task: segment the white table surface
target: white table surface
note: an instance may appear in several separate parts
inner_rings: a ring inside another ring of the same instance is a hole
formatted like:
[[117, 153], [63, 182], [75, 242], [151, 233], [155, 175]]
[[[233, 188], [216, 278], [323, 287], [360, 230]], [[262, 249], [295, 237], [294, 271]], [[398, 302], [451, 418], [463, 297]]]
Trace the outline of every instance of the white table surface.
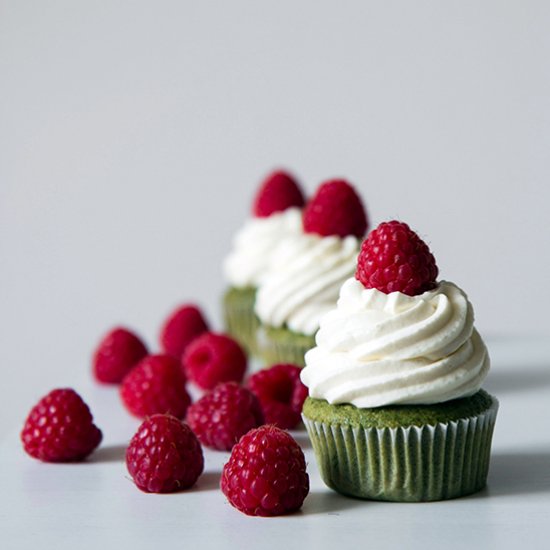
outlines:
[[320, 478], [305, 431], [293, 432], [307, 456], [311, 490], [300, 513], [276, 518], [247, 517], [230, 506], [218, 487], [220, 471], [229, 453], [205, 451], [205, 472], [192, 490], [170, 495], [153, 495], [140, 492], [129, 479], [123, 459], [125, 446], [139, 423], [128, 415], [120, 404], [116, 390], [97, 386], [87, 379], [77, 388], [89, 403], [104, 434], [102, 446], [84, 464], [43, 464], [26, 456], [18, 440], [19, 425], [0, 444], [0, 523], [4, 549], [54, 548], [58, 549], [171, 548], [281, 548], [331, 548], [342, 546], [376, 549], [393, 548], [415, 549], [446, 548], [549, 548], [550, 498], [550, 343], [542, 338], [494, 338], [489, 341], [493, 365], [485, 387], [500, 400], [488, 486], [478, 494], [451, 501], [411, 504], [362, 501], [343, 497], [326, 488]]

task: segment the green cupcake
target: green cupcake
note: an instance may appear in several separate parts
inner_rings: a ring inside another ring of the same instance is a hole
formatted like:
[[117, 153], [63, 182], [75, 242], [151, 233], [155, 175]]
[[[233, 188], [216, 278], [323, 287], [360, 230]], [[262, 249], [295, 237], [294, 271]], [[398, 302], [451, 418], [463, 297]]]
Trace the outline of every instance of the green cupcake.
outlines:
[[300, 376], [310, 392], [302, 413], [315, 453], [321, 475], [327, 485], [340, 493], [365, 499], [412, 502], [449, 499], [473, 493], [484, 487], [487, 479], [492, 438], [498, 407], [498, 401], [480, 388], [490, 364], [486, 346], [474, 326], [473, 308], [464, 292], [451, 282], [436, 281], [438, 269], [427, 245], [402, 222], [387, 222], [375, 229], [361, 246], [356, 274], [342, 285], [337, 306], [321, 319], [315, 347], [306, 354], [306, 364]]
[[320, 474], [327, 486], [345, 495], [366, 499], [407, 502], [431, 501], [449, 499], [477, 492], [485, 486], [488, 474], [491, 442], [498, 406], [498, 400], [481, 390], [473, 396], [455, 400], [435, 406], [417, 405], [362, 409], [349, 405], [330, 405], [326, 401], [308, 398], [304, 404], [302, 416], [315, 453]]
[[259, 354], [266, 365], [271, 365], [284, 363], [288, 363], [303, 367], [305, 364], [305, 353], [315, 346], [315, 339], [313, 335], [307, 335], [292, 331], [286, 328], [263, 327], [259, 336]]
[[357, 256], [362, 238], [368, 228], [368, 221], [362, 201], [353, 187], [344, 180], [330, 180], [321, 184], [304, 210], [303, 231], [286, 240], [284, 244], [273, 257], [271, 270], [258, 289], [255, 309], [261, 323], [260, 355], [266, 364], [281, 363], [292, 363], [303, 367], [305, 353], [315, 345], [315, 335], [319, 327], [319, 319], [335, 305], [341, 285], [355, 270]]
[[224, 273], [229, 285], [224, 294], [222, 305], [226, 331], [242, 345], [250, 355], [259, 355], [257, 336], [259, 322], [254, 311], [257, 287], [266, 276], [270, 268], [271, 257], [287, 238], [301, 231], [302, 217], [301, 208], [304, 204], [303, 194], [293, 177], [283, 171], [275, 171], [264, 180], [255, 197], [252, 210], [253, 215], [235, 235], [231, 251], [224, 263]]
[[223, 312], [226, 332], [235, 339], [242, 345], [249, 355], [257, 356], [259, 352], [258, 347], [258, 335], [259, 321], [255, 313], [254, 308], [256, 293], [256, 288], [252, 287], [236, 288], [238, 287], [230, 287], [226, 291], [223, 297]]

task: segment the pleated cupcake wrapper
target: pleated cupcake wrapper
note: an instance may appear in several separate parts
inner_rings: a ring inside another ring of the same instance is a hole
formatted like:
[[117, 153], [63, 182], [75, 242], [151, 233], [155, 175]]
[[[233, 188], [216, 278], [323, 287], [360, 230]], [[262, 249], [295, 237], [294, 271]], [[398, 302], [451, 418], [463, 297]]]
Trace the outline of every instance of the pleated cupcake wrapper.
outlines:
[[313, 447], [322, 479], [331, 488], [346, 495], [368, 499], [408, 502], [429, 501], [449, 499], [473, 493], [485, 487], [488, 473], [492, 436], [498, 408], [498, 401], [493, 398], [493, 404], [489, 409], [477, 416], [431, 426], [398, 428], [359, 428], [342, 425], [333, 425], [311, 420], [302, 415]]
[[261, 327], [258, 335], [260, 352], [261, 357], [267, 366], [280, 363], [291, 363], [303, 367], [305, 363], [304, 357], [306, 352], [315, 346], [315, 337], [302, 334], [293, 334], [289, 331], [280, 331], [277, 329], [272, 330], [268, 328]]
[[258, 319], [254, 311], [254, 300], [248, 295], [243, 292], [242, 298], [234, 291], [229, 295], [231, 291], [228, 291], [225, 296], [223, 304], [224, 308], [224, 320], [227, 333], [238, 341], [246, 350], [251, 355], [258, 355], [259, 352], [257, 338], [257, 334], [260, 324]]

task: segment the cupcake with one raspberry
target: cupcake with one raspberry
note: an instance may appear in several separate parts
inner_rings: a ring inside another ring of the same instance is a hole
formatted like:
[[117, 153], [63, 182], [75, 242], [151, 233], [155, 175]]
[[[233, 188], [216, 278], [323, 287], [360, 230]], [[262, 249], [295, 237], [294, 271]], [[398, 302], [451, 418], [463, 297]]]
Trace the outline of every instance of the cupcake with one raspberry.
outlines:
[[299, 185], [291, 175], [283, 171], [275, 171], [266, 178], [256, 194], [253, 204], [252, 215], [234, 237], [232, 250], [224, 262], [224, 275], [229, 284], [223, 298], [223, 307], [226, 331], [233, 337], [252, 355], [257, 355], [257, 336], [258, 322], [254, 309], [257, 288], [265, 278], [271, 257], [286, 237], [298, 234], [301, 229], [302, 208], [305, 201]]
[[261, 355], [266, 364], [289, 363], [304, 366], [304, 354], [315, 345], [315, 334], [319, 327], [319, 319], [336, 304], [340, 287], [354, 272], [361, 241], [368, 228], [367, 216], [361, 200], [353, 187], [346, 180], [334, 179], [322, 184], [304, 210], [302, 228], [300, 233], [284, 241], [284, 245], [277, 249], [272, 256], [269, 273], [258, 289], [255, 310], [260, 321], [262, 338]]
[[492, 435], [498, 407], [498, 401], [480, 388], [489, 368], [489, 358], [486, 346], [474, 326], [473, 308], [465, 293], [452, 282], [437, 281], [438, 268], [428, 246], [404, 223], [393, 221], [380, 224], [363, 243], [355, 276], [343, 283], [337, 306], [323, 317], [314, 348], [306, 354], [306, 365], [300, 376], [310, 392], [303, 409], [303, 417], [315, 452], [322, 478], [328, 486], [344, 494], [367, 499], [398, 501], [428, 501], [454, 498], [478, 491], [486, 484]]

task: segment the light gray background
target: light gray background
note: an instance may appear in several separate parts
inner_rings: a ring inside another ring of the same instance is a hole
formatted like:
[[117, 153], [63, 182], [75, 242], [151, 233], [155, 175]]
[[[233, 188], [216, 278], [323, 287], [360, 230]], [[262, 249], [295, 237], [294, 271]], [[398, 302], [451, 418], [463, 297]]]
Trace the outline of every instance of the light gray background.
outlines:
[[442, 274], [467, 290], [476, 308], [477, 327], [488, 337], [550, 332], [547, 313], [550, 308], [548, 234], [550, 155], [550, 4], [542, 1], [492, 2], [348, 2], [292, 1], [262, 2], [107, 1], [99, 2], [2, 0], [0, 8], [0, 434], [21, 423], [32, 402], [55, 386], [73, 384], [89, 367], [89, 355], [102, 333], [118, 322], [137, 329], [154, 348], [159, 324], [171, 307], [188, 299], [202, 304], [215, 328], [220, 328], [219, 297], [224, 285], [220, 267], [232, 235], [245, 219], [258, 181], [276, 165], [293, 169], [310, 194], [323, 179], [343, 175], [356, 185], [364, 198], [373, 224], [395, 217], [406, 221], [430, 242]]

